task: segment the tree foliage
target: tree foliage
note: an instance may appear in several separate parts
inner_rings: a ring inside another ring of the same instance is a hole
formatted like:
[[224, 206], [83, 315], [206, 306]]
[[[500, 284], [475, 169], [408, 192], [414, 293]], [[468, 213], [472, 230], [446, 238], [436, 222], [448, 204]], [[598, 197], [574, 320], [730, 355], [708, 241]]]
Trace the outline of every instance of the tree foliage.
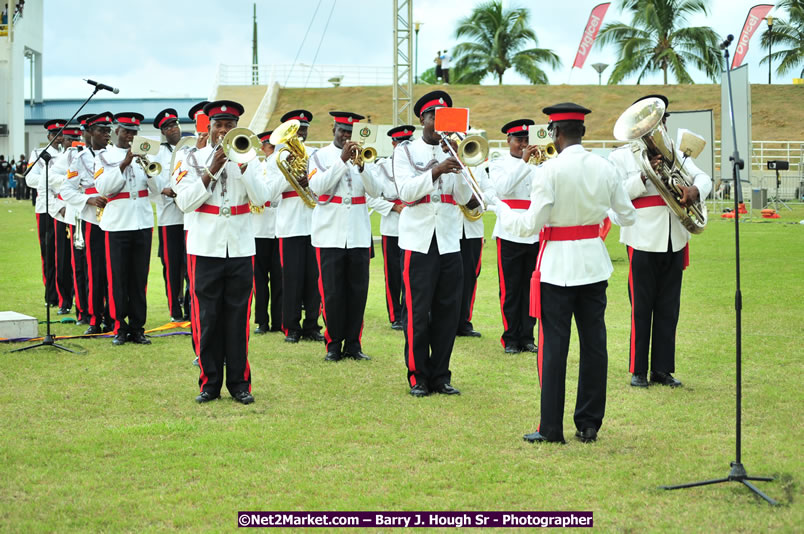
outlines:
[[[787, 11], [787, 20], [779, 18], [774, 19], [771, 32], [766, 28], [761, 37], [761, 44], [767, 49], [771, 44], [771, 60], [778, 64], [776, 70], [777, 74], [782, 75], [804, 64], [804, 0], [781, 0], [776, 7]], [[769, 58], [767, 54], [759, 63], [767, 64]]]

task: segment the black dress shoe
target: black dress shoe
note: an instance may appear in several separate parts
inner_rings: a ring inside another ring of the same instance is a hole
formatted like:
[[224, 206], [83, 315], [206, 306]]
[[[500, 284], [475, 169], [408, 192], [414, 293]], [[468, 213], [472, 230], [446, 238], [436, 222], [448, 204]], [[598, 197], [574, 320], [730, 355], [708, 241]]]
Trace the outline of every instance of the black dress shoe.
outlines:
[[249, 391], [239, 391], [235, 393], [234, 392], [233, 397], [236, 401], [246, 405], [250, 404], [254, 402], [254, 398]]
[[213, 395], [206, 391], [202, 391], [195, 399], [197, 403], [204, 403], [212, 401], [220, 398], [220, 395]]
[[464, 337], [481, 337], [481, 333], [473, 329], [463, 329], [465, 330], [460, 330], [457, 332], [457, 336]]
[[132, 343], [147, 345], [152, 343], [142, 332], [137, 332], [129, 335], [129, 341], [134, 342]]
[[634, 387], [647, 388], [648, 384], [646, 374], [633, 374], [631, 380], [630, 385]]
[[451, 395], [461, 395], [460, 391], [452, 386], [448, 383], [444, 383], [434, 388], [434, 391], [440, 394]]
[[538, 347], [533, 343], [529, 343], [525, 344], [522, 350], [528, 352], [534, 353], [538, 353]]
[[182, 322], [182, 318], [178, 317], [171, 317], [170, 321], [174, 323], [177, 323]]
[[317, 342], [325, 342], [325, 336], [320, 333], [321, 332], [316, 331], [312, 331], [304, 334], [300, 337], [305, 340]]
[[57, 315], [66, 315], [70, 313], [71, 312], [71, 308], [66, 307], [62, 307], [57, 311]]
[[78, 318], [76, 322], [76, 325], [88, 325], [90, 324], [89, 320], [83, 317], [79, 318]]
[[264, 334], [268, 332], [269, 328], [267, 324], [260, 324], [254, 331], [255, 334]]
[[670, 373], [660, 372], [651, 372], [650, 380], [651, 384], [658, 384], [668, 386], [673, 388], [683, 386], [682, 382], [673, 377]]
[[119, 333], [114, 336], [112, 343], [113, 345], [120, 346], [125, 344], [127, 340], [127, 335], [125, 334]]
[[403, 327], [402, 322], [397, 320], [398, 321], [394, 321], [391, 325], [391, 329], [396, 330], [403, 330]]
[[102, 329], [99, 326], [95, 325], [91, 325], [85, 330], [84, 335], [94, 335], [103, 333]]
[[282, 331], [282, 328], [279, 326], [274, 326], [269, 329], [270, 332], [277, 332]]
[[577, 430], [574, 436], [584, 443], [589, 443], [597, 441], [597, 433], [596, 429], [590, 427], [582, 430]]
[[334, 362], [339, 361], [343, 358], [342, 354], [336, 351], [328, 351], [324, 359], [326, 361], [332, 361]]
[[106, 323], [101, 323], [100, 327], [103, 333], [109, 333], [114, 331], [114, 326]]
[[372, 360], [369, 356], [359, 351], [356, 353], [344, 353], [343, 356], [345, 358], [350, 358], [356, 360]]
[[535, 431], [535, 432], [523, 435], [523, 439], [531, 443], [551, 442], [556, 443], [566, 443], [563, 439], [556, 440], [552, 440], [540, 434], [539, 431]]
[[521, 352], [521, 351], [518, 346], [514, 345], [510, 345], [505, 347], [504, 352], [507, 354], [517, 354]]
[[290, 331], [286, 334], [285, 341], [285, 342], [292, 343], [298, 343], [300, 340], [301, 336], [300, 332], [294, 331]]
[[430, 395], [430, 391], [422, 384], [417, 384], [410, 389], [409, 394], [415, 397], [425, 397]]

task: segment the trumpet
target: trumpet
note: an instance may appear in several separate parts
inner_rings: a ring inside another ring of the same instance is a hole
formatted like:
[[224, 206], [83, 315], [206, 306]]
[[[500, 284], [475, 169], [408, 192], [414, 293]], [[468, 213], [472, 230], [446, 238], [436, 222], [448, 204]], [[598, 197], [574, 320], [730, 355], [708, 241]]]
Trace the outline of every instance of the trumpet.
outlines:
[[162, 170], [162, 165], [158, 162], [152, 162], [144, 155], [137, 156], [137, 160], [140, 165], [145, 173], [149, 178], [161, 174]]
[[359, 167], [363, 166], [367, 163], [373, 163], [377, 156], [377, 152], [376, 148], [370, 146], [364, 147], [361, 142], [358, 142], [358, 148], [356, 149], [351, 161], [354, 165]]
[[539, 165], [544, 162], [557, 156], [557, 150], [554, 143], [550, 142], [542, 148], [537, 146], [536, 152], [532, 154], [527, 163], [531, 165]]
[[[223, 149], [227, 162], [230, 161], [240, 164], [246, 163], [256, 158], [261, 147], [261, 143], [257, 135], [247, 128], [234, 128], [225, 134], [220, 144], [214, 147], [211, 153], [212, 158], [219, 147]], [[225, 162], [215, 175], [213, 179], [217, 180], [225, 167]]]
[[445, 133], [439, 132], [450, 154], [457, 159], [462, 168], [461, 176], [470, 188], [473, 196], [479, 203], [478, 207], [470, 209], [463, 205], [459, 205], [459, 209], [468, 220], [475, 221], [481, 218], [487, 206], [485, 199], [479, 184], [469, 167], [479, 165], [485, 161], [489, 153], [488, 142], [485, 138], [479, 135], [466, 135], [462, 137], [459, 133], [454, 133], [460, 140], [457, 151], [453, 149], [450, 139]]

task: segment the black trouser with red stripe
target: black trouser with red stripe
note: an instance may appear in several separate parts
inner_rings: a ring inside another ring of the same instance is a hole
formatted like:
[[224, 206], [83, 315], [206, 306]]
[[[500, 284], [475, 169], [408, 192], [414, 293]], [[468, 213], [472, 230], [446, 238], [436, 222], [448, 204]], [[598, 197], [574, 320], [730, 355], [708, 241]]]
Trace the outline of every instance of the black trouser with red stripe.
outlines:
[[390, 323], [402, 320], [403, 306], [401, 271], [401, 251], [398, 245], [398, 237], [394, 236], [388, 236], [382, 235], [382, 246], [384, 266], [386, 305]]
[[411, 387], [420, 384], [433, 389], [452, 380], [449, 365], [460, 316], [461, 292], [463, 285], [463, 269], [460, 252], [439, 254], [435, 235], [426, 254], [406, 250], [402, 250], [402, 273], [405, 296], [405, 315], [403, 319], [405, 338], [405, 360], [408, 370], [408, 380]]
[[477, 279], [480, 273], [481, 267], [483, 240], [482, 238], [467, 238], [464, 236], [460, 242], [463, 276], [463, 282], [461, 294], [461, 300], [460, 319], [458, 327], [458, 331], [468, 331], [474, 329], [471, 322], [474, 302], [477, 286]]
[[504, 331], [501, 337], [503, 347], [515, 347], [522, 348], [530, 343], [534, 343], [534, 329], [536, 321], [529, 313], [529, 303], [530, 279], [535, 268], [539, 250], [539, 243], [527, 244], [497, 238], [499, 290]]
[[159, 253], [162, 263], [166, 294], [171, 318], [181, 318], [185, 315], [180, 302], [182, 294], [184, 277], [186, 273], [184, 231], [183, 224], [158, 226]]
[[369, 248], [317, 248], [316, 252], [319, 271], [319, 287], [326, 329], [325, 333], [327, 352], [354, 354], [361, 352], [361, 339], [369, 282]]
[[89, 320], [88, 295], [88, 285], [86, 255], [86, 240], [84, 239], [84, 248], [76, 248], [75, 243], [75, 237], [78, 227], [74, 225], [70, 225], [71, 264], [72, 268], [74, 295], [77, 312], [76, 313], [77, 318]]
[[[280, 238], [280, 255], [282, 267], [282, 322], [285, 333], [292, 332], [300, 332], [305, 335], [320, 331], [318, 320], [321, 305], [318, 284], [319, 275], [315, 251], [311, 244], [311, 236], [296, 236], [287, 238]], [[301, 322], [301, 311], [303, 303], [305, 314], [304, 323]]]
[[214, 397], [220, 394], [223, 384], [224, 368], [226, 371], [226, 386], [231, 395], [241, 391], [251, 391], [251, 374], [248, 359], [249, 323], [253, 290], [254, 262], [252, 257], [222, 258], [188, 255], [188, 261], [192, 300], [192, 331], [200, 368], [199, 385], [201, 392], [206, 391]]
[[103, 323], [111, 324], [111, 318], [109, 310], [106, 253], [106, 233], [98, 225], [84, 221], [84, 231], [86, 266], [88, 285], [88, 312], [90, 316], [90, 325], [99, 326]]
[[[272, 331], [281, 330], [282, 320], [282, 277], [281, 262], [279, 254], [279, 240], [274, 238], [255, 238], [256, 247], [254, 277], [255, 293], [255, 324], [269, 327], [270, 317], [273, 316], [273, 325], [268, 328]], [[270, 314], [269, 311], [269, 300], [270, 302]]]
[[58, 297], [58, 303], [60, 308], [71, 309], [72, 305], [74, 288], [73, 283], [72, 262], [70, 236], [67, 224], [54, 219], [56, 285]]
[[132, 334], [144, 331], [147, 313], [146, 293], [152, 242], [152, 228], [138, 230], [106, 232], [107, 258], [107, 274], [111, 316], [114, 321], [114, 334]]
[[680, 298], [684, 265], [684, 249], [674, 253], [668, 246], [668, 251], [659, 253], [642, 251], [627, 247], [630, 262], [629, 283], [629, 298], [632, 305], [632, 321], [631, 326], [629, 371], [634, 374], [646, 374], [648, 370], [648, 353], [650, 348], [650, 371], [670, 373], [675, 372], [675, 337], [680, 305]]
[[606, 328], [604, 318], [607, 301], [606, 295], [607, 281], [592, 284], [564, 287], [541, 282], [541, 314], [538, 362], [541, 391], [541, 407], [539, 432], [549, 440], [563, 440], [563, 422], [567, 358], [571, 332], [571, 320], [574, 315], [578, 333], [580, 354], [578, 384], [574, 420], [577, 429], [594, 428], [599, 431], [605, 413], [607, 368]]
[[45, 301], [52, 306], [59, 306], [59, 298], [56, 286], [55, 251], [54, 220], [48, 213], [36, 213], [40, 250], [43, 280], [45, 288]]

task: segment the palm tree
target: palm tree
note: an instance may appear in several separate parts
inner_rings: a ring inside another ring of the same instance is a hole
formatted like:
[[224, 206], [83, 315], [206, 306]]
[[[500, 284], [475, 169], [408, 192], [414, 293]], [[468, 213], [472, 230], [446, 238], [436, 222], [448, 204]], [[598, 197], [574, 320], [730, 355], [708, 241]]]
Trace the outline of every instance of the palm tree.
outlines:
[[[787, 9], [789, 20], [775, 19], [772, 28], [772, 33], [766, 29], [761, 36], [761, 44], [766, 48], [770, 45], [774, 48], [778, 45], [789, 48], [772, 52], [770, 59], [779, 62], [776, 71], [781, 76], [804, 62], [804, 0], [781, 0], [776, 7], [780, 9]], [[770, 57], [766, 56], [760, 61], [760, 64], [767, 63]]]
[[620, 9], [632, 13], [631, 25], [618, 22], [606, 24], [599, 33], [598, 46], [617, 45], [619, 58], [609, 78], [608, 84], [616, 84], [637, 73], [637, 85], [649, 73], [662, 71], [665, 86], [668, 82], [668, 71], [672, 71], [677, 83], [694, 83], [687, 69], [692, 66], [704, 72], [710, 80], [715, 81], [719, 78], [722, 67], [718, 46], [719, 37], [709, 26], [689, 27], [686, 22], [687, 17], [696, 13], [709, 14], [708, 0], [620, 0]]
[[[466, 38], [471, 39], [456, 46], [453, 51], [456, 58], [455, 70], [463, 72], [466, 79], [479, 81], [489, 74], [496, 76], [500, 85], [505, 71], [511, 68], [535, 84], [548, 84], [547, 74], [540, 68], [541, 63], [553, 68], [562, 66], [559, 57], [552, 50], [537, 48], [538, 40], [535, 33], [529, 26], [529, 9], [523, 8], [503, 9], [502, 0], [492, 0], [477, 6], [469, 16], [459, 20], [455, 35], [457, 39]], [[530, 45], [534, 48], [524, 48]]]

